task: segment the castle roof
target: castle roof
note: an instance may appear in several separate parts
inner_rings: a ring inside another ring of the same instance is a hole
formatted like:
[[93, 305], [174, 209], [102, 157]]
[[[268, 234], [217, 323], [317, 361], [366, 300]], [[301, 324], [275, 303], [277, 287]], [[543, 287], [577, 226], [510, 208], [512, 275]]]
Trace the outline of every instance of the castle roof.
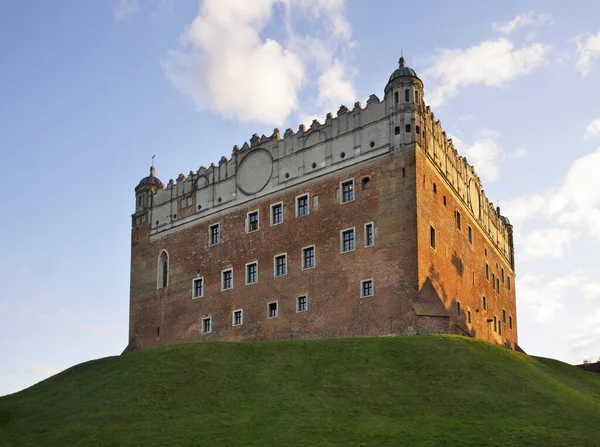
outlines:
[[403, 77], [414, 77], [418, 78], [416, 72], [411, 68], [406, 66], [406, 61], [402, 56], [399, 60], [399, 68], [394, 71], [390, 77], [388, 83], [398, 78]]
[[153, 165], [150, 169], [150, 175], [146, 177], [145, 177], [141, 180], [136, 188], [137, 189], [142, 187], [163, 188], [164, 188], [164, 184], [160, 181], [160, 179], [155, 176], [155, 169]]

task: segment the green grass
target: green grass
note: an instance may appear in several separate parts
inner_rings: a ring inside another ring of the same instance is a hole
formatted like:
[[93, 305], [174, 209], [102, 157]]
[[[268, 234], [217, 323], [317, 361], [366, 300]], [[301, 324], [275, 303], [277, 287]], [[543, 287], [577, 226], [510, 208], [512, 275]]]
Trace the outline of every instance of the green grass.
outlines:
[[139, 446], [278, 446], [330, 445], [349, 446], [600, 446], [600, 376], [553, 360], [529, 357], [476, 340], [453, 336], [403, 337], [238, 343], [213, 342], [175, 345], [92, 361], [75, 366], [24, 391], [0, 398], [0, 446], [134, 445]]

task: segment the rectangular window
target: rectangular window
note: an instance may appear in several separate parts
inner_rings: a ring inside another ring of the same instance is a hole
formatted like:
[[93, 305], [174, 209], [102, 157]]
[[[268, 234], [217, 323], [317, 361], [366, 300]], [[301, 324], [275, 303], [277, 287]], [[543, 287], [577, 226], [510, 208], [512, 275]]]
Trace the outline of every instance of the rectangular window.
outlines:
[[232, 289], [233, 287], [233, 269], [222, 270], [222, 291]]
[[459, 231], [461, 231], [461, 216], [460, 212], [456, 211], [456, 226]]
[[498, 323], [497, 318], [494, 314], [494, 322], [493, 320], [494, 326], [494, 332], [497, 332], [498, 331], [497, 326], [498, 328]]
[[193, 298], [203, 297], [203, 277], [198, 277], [200, 278], [194, 278], [193, 281]]
[[411, 133], [411, 126], [410, 124], [406, 124], [405, 127], [405, 133]]
[[498, 320], [498, 331], [499, 335], [502, 335], [502, 322]]
[[243, 324], [243, 309], [233, 310], [232, 321], [232, 325], [234, 326], [238, 326]]
[[355, 248], [355, 232], [354, 227], [350, 229], [344, 230], [341, 231], [341, 253], [353, 251]]
[[361, 283], [361, 298], [373, 296], [374, 294], [374, 288], [373, 281], [372, 279], [368, 279], [366, 280], [362, 280]]
[[218, 223], [214, 224], [209, 227], [209, 245], [214, 245], [219, 243], [220, 241], [220, 224]]
[[281, 255], [276, 255], [274, 258], [274, 275], [277, 276], [281, 276], [286, 274], [287, 272], [287, 254], [279, 254]]
[[307, 269], [316, 267], [315, 266], [315, 247], [314, 245], [312, 246], [306, 247], [302, 249], [302, 269]]
[[507, 276], [507, 281], [508, 289], [511, 290], [511, 280], [510, 276]]
[[497, 293], [500, 293], [500, 280], [498, 277], [496, 280], [496, 285], [497, 285], [496, 289]]
[[489, 280], [490, 278], [489, 275], [489, 266], [486, 262], [485, 271], [486, 280], [490, 281]]
[[296, 311], [298, 312], [302, 312], [307, 310], [307, 297], [308, 296], [304, 295], [302, 296], [298, 296], [296, 300], [297, 305], [296, 307]]
[[354, 200], [354, 180], [349, 180], [341, 183], [341, 188], [342, 192], [341, 199], [341, 203], [344, 203], [349, 202]]
[[268, 318], [274, 318], [278, 316], [278, 303], [276, 300], [275, 302], [271, 302], [267, 304], [267, 312]]
[[505, 284], [505, 272], [503, 268], [501, 268], [501, 276], [502, 284]]
[[399, 135], [400, 133], [400, 128], [401, 127], [397, 126], [395, 128], [395, 135]]
[[461, 306], [460, 302], [457, 301], [457, 315], [460, 316], [461, 316], [462, 312], [461, 311]]
[[258, 263], [259, 262], [255, 261], [254, 262], [246, 264], [246, 285], [254, 283], [256, 283], [258, 279]]
[[369, 247], [374, 245], [374, 224], [372, 223], [369, 223], [365, 224], [365, 235], [364, 233], [365, 241], [365, 247]]
[[472, 227], [470, 226], [468, 226], [468, 240], [470, 244], [473, 244], [473, 234]]
[[192, 206], [192, 198], [191, 196], [183, 199], [181, 199], [181, 208], [187, 208], [191, 206]]
[[212, 321], [211, 317], [207, 317], [202, 319], [202, 333], [211, 333], [212, 331]]
[[482, 299], [482, 306], [483, 310], [487, 310], [487, 301], [485, 296], [483, 296]]
[[415, 91], [415, 103], [417, 103], [418, 105], [419, 101], [419, 92], [417, 91]]
[[399, 96], [398, 92], [395, 92], [394, 95], [395, 100], [395, 104], [398, 104], [399, 102]]
[[471, 312], [469, 309], [467, 313], [467, 318], [468, 324], [471, 324], [472, 322]]
[[420, 135], [420, 128], [417, 124], [415, 127], [415, 133], [418, 135]]
[[512, 331], [513, 327], [512, 320], [512, 316], [509, 316], [509, 327]]
[[305, 216], [309, 214], [309, 198], [308, 194], [306, 194], [296, 198], [296, 215], [297, 217], [301, 217]]
[[281, 202], [279, 203], [273, 204], [270, 206], [271, 210], [270, 217], [271, 215], [271, 220], [270, 224], [275, 225], [279, 224], [283, 222], [283, 203]]
[[434, 227], [432, 226], [430, 226], [430, 244], [431, 248], [436, 249], [436, 231]]
[[405, 102], [409, 102], [409, 89], [405, 89]]
[[259, 211], [257, 210], [258, 211], [254, 211], [247, 214], [247, 232], [251, 232], [258, 231], [259, 229]]
[[503, 308], [502, 315], [502, 319], [504, 324], [506, 324], [506, 312]]
[[492, 273], [492, 287], [495, 291], [496, 287], [496, 282], [495, 275], [496, 274]]

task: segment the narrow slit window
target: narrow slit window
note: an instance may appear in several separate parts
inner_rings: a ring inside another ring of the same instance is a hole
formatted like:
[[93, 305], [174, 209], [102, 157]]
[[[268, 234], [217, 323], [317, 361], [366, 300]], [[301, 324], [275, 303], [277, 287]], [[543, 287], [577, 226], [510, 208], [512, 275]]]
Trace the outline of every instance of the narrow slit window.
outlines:
[[483, 296], [482, 299], [482, 306], [483, 310], [487, 310], [487, 301], [485, 296]]
[[468, 240], [471, 245], [473, 244], [473, 231], [471, 226], [469, 226], [468, 229]]
[[405, 102], [409, 102], [409, 96], [410, 92], [409, 89], [405, 89], [405, 99], [404, 97]]
[[460, 302], [457, 301], [457, 316], [461, 316], [462, 315], [461, 306]]
[[461, 216], [460, 212], [456, 211], [456, 226], [459, 231], [461, 231]]
[[436, 231], [434, 227], [432, 226], [430, 226], [430, 244], [431, 248], [435, 250], [436, 248]]

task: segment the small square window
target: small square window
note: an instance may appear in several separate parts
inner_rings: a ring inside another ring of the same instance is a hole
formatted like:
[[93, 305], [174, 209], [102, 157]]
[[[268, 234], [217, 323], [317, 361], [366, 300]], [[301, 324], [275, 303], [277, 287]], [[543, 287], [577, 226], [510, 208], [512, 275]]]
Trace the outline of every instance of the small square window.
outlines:
[[485, 296], [483, 296], [482, 299], [482, 306], [483, 310], [487, 310], [487, 301]]
[[232, 289], [233, 287], [233, 269], [222, 270], [222, 291]]
[[238, 326], [243, 324], [243, 309], [237, 309], [239, 310], [234, 310], [232, 316], [232, 325], [234, 326]]
[[267, 304], [267, 312], [268, 318], [274, 318], [278, 316], [278, 303], [276, 300], [275, 302], [271, 302]]
[[457, 301], [457, 315], [460, 316], [462, 315], [461, 306], [460, 302]]
[[460, 212], [456, 211], [456, 226], [459, 231], [461, 231], [461, 216]]
[[211, 333], [212, 331], [212, 319], [211, 317], [207, 317], [202, 319], [202, 333]]
[[349, 202], [354, 200], [354, 180], [349, 180], [341, 183], [341, 189], [342, 193], [341, 198], [341, 203], [344, 203]]
[[374, 288], [373, 281], [372, 279], [368, 279], [366, 280], [362, 280], [361, 283], [361, 298], [369, 297], [374, 295]]
[[192, 294], [193, 292], [193, 298], [196, 298], [203, 297], [204, 285], [203, 281], [203, 277], [198, 277], [200, 278], [194, 278], [193, 281]]
[[472, 323], [472, 319], [471, 312], [469, 309], [467, 313], [467, 318], [468, 324], [471, 324]]
[[256, 261], [246, 264], [246, 285], [256, 283], [258, 280], [258, 263], [259, 262]]
[[270, 212], [271, 220], [271, 225], [277, 225], [283, 222], [283, 203], [282, 202], [271, 205], [271, 214]]
[[406, 124], [405, 127], [405, 133], [411, 133], [411, 126], [410, 124]]
[[368, 177], [364, 177], [362, 180], [362, 189], [365, 190], [370, 189], [370, 178]]
[[432, 226], [430, 226], [430, 247], [435, 250], [436, 248], [436, 231], [434, 227]]
[[296, 215], [297, 217], [301, 217], [305, 216], [309, 214], [309, 198], [308, 194], [306, 194], [296, 198]]
[[374, 225], [372, 222], [370, 223], [365, 224], [365, 233], [364, 235], [365, 247], [369, 247], [374, 246]]
[[355, 232], [354, 227], [350, 229], [342, 230], [341, 233], [341, 252], [343, 253], [347, 252], [354, 251], [355, 247]]
[[279, 276], [286, 275], [287, 273], [287, 254], [279, 254], [281, 255], [276, 255], [274, 258], [274, 276]]
[[473, 233], [472, 228], [470, 225], [468, 228], [468, 240], [470, 244], [473, 244]]
[[306, 247], [302, 249], [302, 269], [307, 269], [314, 268], [315, 266], [315, 247], [314, 245], [312, 246]]
[[220, 241], [220, 224], [218, 223], [216, 224], [210, 225], [209, 230], [209, 245], [214, 245], [219, 243]]
[[247, 214], [247, 232], [251, 232], [258, 231], [259, 229], [259, 211], [254, 211]]
[[307, 310], [307, 297], [308, 296], [304, 295], [302, 296], [298, 296], [296, 300], [296, 311], [299, 312], [303, 312]]

